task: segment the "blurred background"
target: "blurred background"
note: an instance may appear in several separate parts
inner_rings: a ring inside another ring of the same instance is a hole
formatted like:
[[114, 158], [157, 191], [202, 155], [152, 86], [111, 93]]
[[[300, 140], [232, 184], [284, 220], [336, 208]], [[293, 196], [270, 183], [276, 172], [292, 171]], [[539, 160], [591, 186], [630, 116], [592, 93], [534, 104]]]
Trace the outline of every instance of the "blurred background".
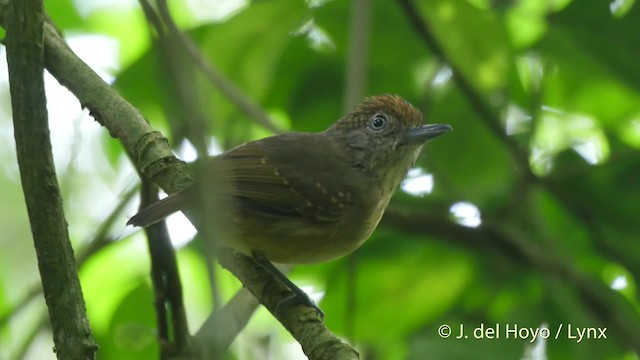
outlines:
[[[197, 0], [164, 2], [124, 0], [59, 0], [45, 2], [46, 10], [74, 51], [142, 113], [154, 128], [166, 135], [180, 158], [191, 161], [205, 149], [211, 154], [280, 131], [322, 131], [368, 94], [398, 93], [423, 111], [426, 122], [451, 123], [455, 131], [429, 144], [371, 239], [351, 256], [329, 263], [295, 268], [289, 276], [320, 302], [329, 328], [355, 346], [365, 359], [638, 359], [640, 354], [640, 313], [637, 283], [640, 276], [640, 10], [633, 0], [487, 0], [357, 1], [323, 0], [289, 1]], [[47, 75], [46, 82], [54, 154], [93, 335], [100, 347], [98, 359], [158, 359], [148, 253], [143, 235], [124, 226], [136, 209], [137, 176], [121, 145], [84, 111], [74, 96]], [[53, 359], [52, 342], [16, 163], [4, 46], [0, 78], [0, 216], [0, 359]], [[194, 231], [179, 214], [168, 220], [180, 267], [189, 327], [195, 334], [213, 307], [209, 277], [213, 272], [224, 302], [242, 286], [225, 270], [210, 272]], [[229, 359], [303, 359], [299, 345], [266, 310], [260, 308], [225, 356]], [[515, 328], [549, 328], [548, 339], [523, 331], [506, 334]], [[443, 324], [452, 328], [449, 339], [442, 335]], [[580, 340], [577, 328], [592, 330]], [[456, 339], [462, 325], [468, 338]], [[500, 329], [492, 340], [487, 328]]]

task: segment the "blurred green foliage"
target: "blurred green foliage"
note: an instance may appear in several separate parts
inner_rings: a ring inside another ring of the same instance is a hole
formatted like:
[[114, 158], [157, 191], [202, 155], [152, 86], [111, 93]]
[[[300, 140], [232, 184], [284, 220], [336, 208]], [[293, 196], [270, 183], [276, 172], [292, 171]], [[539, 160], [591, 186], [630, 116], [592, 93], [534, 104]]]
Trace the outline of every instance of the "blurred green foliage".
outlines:
[[[372, 1], [366, 94], [397, 93], [422, 109], [428, 122], [450, 123], [456, 131], [428, 145], [418, 165], [433, 175], [434, 191], [421, 197], [399, 192], [375, 235], [350, 258], [293, 270], [292, 280], [325, 293], [320, 305], [326, 311], [326, 326], [355, 345], [366, 359], [637, 359], [640, 355], [640, 324], [638, 282], [640, 278], [640, 52], [640, 9], [633, 1], [523, 0], [416, 0], [416, 10], [442, 49], [442, 55], [422, 41], [398, 1]], [[207, 61], [289, 131], [321, 131], [342, 115], [352, 11], [349, 1], [273, 1], [246, 2], [227, 16], [219, 17], [201, 2], [171, 4], [182, 28], [196, 43]], [[188, 77], [178, 79], [167, 70], [167, 51], [154, 42], [140, 7], [133, 5], [80, 10], [76, 1], [46, 2], [48, 14], [66, 35], [99, 34], [115, 38], [119, 46], [120, 65], [113, 86], [178, 147], [187, 135], [188, 111], [176, 93], [176, 83], [184, 80], [210, 126], [211, 136], [225, 148], [269, 134], [212, 85], [186, 56], [182, 60]], [[100, 359], [157, 358], [153, 301], [143, 238], [133, 234], [91, 256], [81, 266], [81, 278]], [[0, 194], [8, 205], [0, 208], [4, 236], [0, 243], [7, 251], [0, 255], [0, 358], [22, 355], [34, 359], [50, 348], [49, 332], [28, 311], [45, 306], [41, 298], [27, 295], [38, 286], [36, 262], [14, 168], [5, 167], [0, 180]], [[279, 324], [261, 309], [233, 346], [228, 359], [297, 358], [301, 355]], [[212, 306], [204, 258], [194, 244], [178, 250], [190, 328], [195, 332]], [[117, 172], [126, 160], [120, 146], [105, 134], [97, 154]], [[462, 202], [473, 204], [480, 212], [481, 226], [465, 227], [451, 212], [452, 205]], [[528, 328], [549, 327], [550, 339], [506, 339], [505, 326]], [[606, 328], [607, 339], [570, 339], [567, 326]], [[216, 272], [225, 300], [232, 296], [240, 285], [222, 270]], [[79, 222], [96, 229], [101, 219], [87, 219], [81, 208], [68, 211], [70, 227]], [[475, 339], [472, 330], [478, 326], [502, 328], [497, 339]], [[437, 331], [444, 324], [452, 326], [452, 338], [442, 338]], [[460, 88], [460, 81], [467, 82], [482, 104]], [[81, 248], [92, 232], [88, 230], [73, 239]], [[67, 198], [90, 192], [69, 186]], [[118, 238], [130, 210], [112, 233]], [[105, 186], [120, 187], [115, 177], [106, 177]], [[21, 298], [38, 305], [16, 309]], [[470, 338], [455, 339], [462, 324]], [[80, 173], [89, 178], [78, 185], [91, 187], [91, 173]], [[477, 106], [488, 106], [493, 116], [480, 113]], [[109, 207], [111, 202], [92, 205]]]

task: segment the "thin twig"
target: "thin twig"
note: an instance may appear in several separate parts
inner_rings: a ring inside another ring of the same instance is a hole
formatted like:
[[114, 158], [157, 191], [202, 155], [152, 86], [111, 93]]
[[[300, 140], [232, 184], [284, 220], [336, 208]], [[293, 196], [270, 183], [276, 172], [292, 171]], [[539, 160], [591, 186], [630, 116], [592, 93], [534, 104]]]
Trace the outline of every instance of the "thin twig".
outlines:
[[533, 178], [529, 165], [527, 152], [518, 146], [518, 144], [508, 137], [501, 125], [500, 117], [484, 100], [482, 96], [478, 93], [469, 80], [465, 78], [463, 73], [457, 66], [455, 62], [451, 59], [435, 37], [427, 22], [423, 20], [418, 9], [417, 9], [412, 0], [398, 0], [407, 18], [420, 38], [429, 48], [434, 54], [451, 68], [453, 74], [453, 78], [458, 87], [475, 110], [485, 125], [493, 134], [507, 149], [519, 166], [518, 170], [522, 172], [525, 177]]
[[166, 4], [166, 0], [158, 0], [161, 15], [165, 23], [176, 36], [179, 44], [191, 58], [195, 65], [199, 67], [212, 84], [220, 90], [234, 105], [257, 123], [269, 130], [275, 133], [282, 133], [283, 129], [276, 124], [263, 109], [248, 98], [242, 91], [215, 69], [213, 65], [205, 59], [195, 43], [188, 37], [184, 33], [180, 31], [170, 15]]
[[356, 104], [360, 103], [365, 94], [364, 94], [367, 84], [368, 57], [369, 41], [371, 30], [371, 20], [372, 4], [373, 0], [356, 0], [352, 2], [347, 64], [345, 77], [346, 81], [345, 86], [345, 97], [343, 106], [345, 113], [351, 110]]
[[[209, 127], [210, 122], [201, 110], [203, 106], [199, 100], [199, 93], [193, 91], [197, 86], [190, 61], [185, 52], [175, 50], [185, 46], [185, 41], [190, 40], [177, 26], [170, 13], [167, 2], [163, 0], [157, 0], [159, 16], [168, 29], [168, 34], [160, 39], [161, 47], [166, 54], [165, 58], [168, 63], [168, 70], [176, 86], [179, 99], [185, 114], [189, 114], [184, 121], [188, 128], [187, 134], [196, 147], [199, 159], [204, 159], [207, 155]], [[210, 221], [200, 222], [198, 230], [200, 234], [205, 240], [205, 253], [211, 293], [214, 300], [214, 311], [221, 306], [221, 295], [215, 271], [215, 246], [217, 233], [215, 224]], [[194, 185], [200, 187], [196, 190], [207, 197], [199, 197], [200, 200], [214, 198], [213, 193], [217, 188], [210, 186], [214, 181], [211, 172], [206, 170], [206, 162], [197, 162], [194, 170], [201, 175], [200, 181]], [[201, 201], [196, 207], [200, 218], [213, 219], [224, 210], [220, 207], [207, 201]], [[195, 54], [203, 61], [202, 55], [199, 51]], [[189, 58], [193, 61], [193, 55]], [[191, 43], [196, 50], [195, 45]]]
[[28, 358], [24, 355], [26, 355], [38, 335], [43, 329], [47, 328], [47, 321], [46, 312], [42, 309], [38, 309], [38, 317], [34, 324], [32, 324], [26, 335], [22, 340], [21, 338], [21, 343], [17, 347], [17, 349], [11, 358], [14, 359], [23, 359]]
[[[187, 356], [194, 351], [190, 348], [190, 339], [182, 295], [182, 286], [179, 275], [175, 253], [168, 232], [165, 221], [145, 228], [148, 240], [148, 245], [151, 261], [151, 274], [155, 297], [155, 303], [158, 326], [158, 335], [160, 339], [162, 353], [164, 358], [171, 355]], [[146, 180], [142, 182], [141, 207], [146, 207], [152, 202], [157, 200], [157, 189]], [[173, 327], [169, 332], [169, 323]]]
[[213, 312], [194, 336], [194, 340], [199, 345], [202, 352], [202, 357], [206, 359], [211, 358], [213, 354], [222, 354], [231, 344], [236, 339], [237, 335], [246, 325], [259, 305], [259, 303], [253, 295], [242, 287], [229, 302], [219, 309]]
[[8, 308], [4, 313], [0, 315], [0, 328], [4, 327], [7, 322], [16, 314], [26, 307], [35, 298], [42, 294], [42, 287], [40, 283], [36, 285], [32, 285], [30, 289], [24, 293], [22, 297], [17, 301], [15, 302], [13, 306]]
[[[373, 9], [373, 0], [356, 0], [352, 2], [348, 52], [346, 72], [345, 76], [346, 80], [345, 86], [344, 105], [345, 112], [350, 110], [363, 99], [367, 83], [368, 57], [369, 41], [371, 30], [371, 13]], [[345, 314], [345, 326], [347, 338], [352, 341], [354, 340], [354, 327], [356, 312], [357, 301], [355, 293], [357, 282], [357, 263], [356, 254], [350, 254], [347, 258], [347, 265], [346, 273], [348, 285], [346, 289], [346, 306], [348, 310]]]
[[[76, 259], [78, 269], [81, 271], [87, 260], [93, 255], [115, 242], [116, 237], [108, 235], [110, 230], [116, 221], [122, 220], [122, 212], [129, 203], [137, 191], [137, 186], [133, 186], [124, 192], [120, 201], [111, 211], [105, 220], [101, 221], [97, 231], [92, 235], [90, 240], [81, 242], [89, 245], [79, 250]], [[30, 288], [22, 297], [21, 299], [15, 302], [13, 306], [0, 315], [0, 328], [4, 326], [7, 321], [25, 308], [32, 300], [41, 295], [43, 290], [41, 284], [33, 284]]]

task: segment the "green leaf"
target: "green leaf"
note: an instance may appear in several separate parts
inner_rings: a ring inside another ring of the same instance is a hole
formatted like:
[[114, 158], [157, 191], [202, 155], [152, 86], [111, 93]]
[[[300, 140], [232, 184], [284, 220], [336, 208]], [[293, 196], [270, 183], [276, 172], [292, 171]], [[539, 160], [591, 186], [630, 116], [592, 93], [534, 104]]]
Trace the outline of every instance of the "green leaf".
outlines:
[[108, 333], [96, 338], [100, 346], [100, 354], [106, 359], [147, 359], [158, 358], [158, 351], [156, 321], [153, 305], [154, 299], [152, 291], [147, 284], [141, 284], [123, 298], [112, 317]]
[[495, 12], [483, 10], [473, 6], [464, 0], [437, 0], [433, 1], [423, 1], [418, 3], [422, 17], [432, 30], [433, 34], [442, 47], [446, 55], [461, 72], [460, 76], [466, 77], [480, 92], [489, 93], [505, 86], [510, 72], [513, 71], [510, 44], [504, 24]]
[[[357, 340], [369, 343], [379, 343], [376, 347], [381, 351], [387, 347], [391, 350], [396, 342], [427, 323], [433, 321], [447, 311], [456, 301], [473, 279], [473, 264], [465, 252], [447, 250], [442, 245], [398, 233], [378, 230], [374, 236], [356, 254], [354, 271], [355, 281], [351, 290], [355, 293], [356, 303], [354, 308], [346, 308], [344, 291], [347, 291], [344, 275], [332, 279], [328, 286], [326, 297], [321, 304], [327, 313], [333, 315], [326, 319], [328, 327], [341, 333], [345, 331], [345, 319], [350, 318], [354, 321], [353, 330]], [[384, 337], [380, 336], [380, 330], [384, 328]]]

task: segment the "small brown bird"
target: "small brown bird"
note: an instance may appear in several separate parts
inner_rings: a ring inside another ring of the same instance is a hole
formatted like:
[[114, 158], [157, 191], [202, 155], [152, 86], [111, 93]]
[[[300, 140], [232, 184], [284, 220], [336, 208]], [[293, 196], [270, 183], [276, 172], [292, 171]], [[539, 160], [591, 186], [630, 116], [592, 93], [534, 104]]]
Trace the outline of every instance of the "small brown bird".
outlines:
[[[424, 143], [453, 129], [448, 125], [424, 125], [422, 114], [410, 104], [398, 96], [384, 95], [368, 98], [351, 112], [326, 130], [319, 133], [286, 133], [243, 144], [209, 159], [205, 167], [219, 182], [212, 200], [224, 204], [225, 210], [220, 222], [224, 228], [221, 244], [252, 255], [259, 254], [274, 262], [296, 264], [328, 261], [345, 255], [355, 250], [367, 240], [378, 224], [391, 198], [410, 168], [414, 165]], [[171, 195], [143, 210], [129, 220], [128, 224], [147, 227], [174, 212], [193, 208], [196, 185], [187, 190]]]
[[[399, 96], [384, 95], [368, 98], [345, 117], [322, 133], [285, 133], [241, 145], [210, 159], [207, 168], [226, 184], [217, 191], [232, 208], [224, 222], [233, 228], [234, 239], [223, 239], [225, 245], [247, 253], [260, 252], [274, 262], [299, 264], [327, 261], [350, 253], [360, 246], [374, 231], [394, 193], [410, 168], [414, 165], [424, 143], [451, 130], [449, 125], [423, 125], [422, 114]], [[193, 195], [187, 190], [168, 197], [152, 205], [130, 219], [128, 223], [138, 226], [150, 225], [177, 211], [189, 208]]]

